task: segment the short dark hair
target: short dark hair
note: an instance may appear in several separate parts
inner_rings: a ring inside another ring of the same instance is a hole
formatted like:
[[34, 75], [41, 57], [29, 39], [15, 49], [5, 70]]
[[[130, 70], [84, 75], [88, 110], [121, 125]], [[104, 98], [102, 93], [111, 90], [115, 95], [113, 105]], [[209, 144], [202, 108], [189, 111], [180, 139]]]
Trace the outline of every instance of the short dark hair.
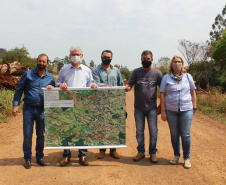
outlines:
[[39, 58], [39, 57], [46, 56], [47, 58], [47, 63], [49, 63], [49, 61], [50, 61], [48, 56], [45, 54], [44, 53], [40, 54], [37, 58], [37, 62]]
[[104, 50], [103, 52], [102, 50], [101, 56], [102, 56], [104, 52], [111, 53], [112, 58], [113, 56], [113, 54], [111, 50]]
[[146, 50], [142, 52], [141, 57], [144, 55], [151, 55], [152, 60], [153, 59], [153, 55], [151, 51], [150, 50]]

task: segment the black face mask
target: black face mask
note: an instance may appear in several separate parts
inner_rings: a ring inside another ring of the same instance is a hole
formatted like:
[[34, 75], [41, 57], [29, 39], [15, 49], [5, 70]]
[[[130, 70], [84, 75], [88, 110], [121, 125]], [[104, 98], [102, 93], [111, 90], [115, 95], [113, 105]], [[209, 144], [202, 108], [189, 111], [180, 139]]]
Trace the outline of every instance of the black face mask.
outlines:
[[42, 71], [46, 69], [46, 65], [41, 64], [37, 64], [37, 68], [41, 71]]
[[107, 57], [103, 57], [102, 59], [102, 63], [108, 65], [111, 63], [111, 58]]
[[144, 68], [149, 68], [151, 66], [152, 62], [152, 61], [151, 61], [146, 60], [142, 61], [142, 64]]

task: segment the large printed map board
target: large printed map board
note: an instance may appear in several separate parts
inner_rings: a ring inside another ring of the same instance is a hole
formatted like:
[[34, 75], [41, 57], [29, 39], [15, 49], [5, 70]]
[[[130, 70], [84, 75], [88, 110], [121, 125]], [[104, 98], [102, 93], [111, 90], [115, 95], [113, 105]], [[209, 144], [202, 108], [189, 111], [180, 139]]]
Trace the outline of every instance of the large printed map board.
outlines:
[[60, 90], [58, 87], [51, 90], [44, 89], [44, 103], [45, 125], [45, 133], [46, 149], [66, 149], [75, 148], [79, 149], [92, 148], [119, 148], [126, 147], [125, 142], [125, 87], [117, 87], [107, 88], [102, 87], [95, 90], [88, 88], [68, 88], [68, 90]]

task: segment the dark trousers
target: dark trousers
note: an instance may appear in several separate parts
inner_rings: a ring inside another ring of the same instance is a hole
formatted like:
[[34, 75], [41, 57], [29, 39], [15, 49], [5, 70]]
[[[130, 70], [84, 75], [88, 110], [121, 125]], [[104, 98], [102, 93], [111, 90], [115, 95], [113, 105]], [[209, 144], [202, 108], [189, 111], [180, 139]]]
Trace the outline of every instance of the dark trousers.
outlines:
[[32, 139], [34, 122], [35, 120], [36, 126], [36, 137], [37, 135], [36, 144], [36, 159], [40, 159], [43, 158], [44, 154], [43, 152], [44, 146], [44, 127], [45, 129], [44, 122], [44, 111], [43, 107], [34, 107], [24, 104], [23, 109], [23, 137], [24, 135], [23, 145], [24, 159], [27, 160], [31, 160], [32, 154], [31, 150], [32, 148]]

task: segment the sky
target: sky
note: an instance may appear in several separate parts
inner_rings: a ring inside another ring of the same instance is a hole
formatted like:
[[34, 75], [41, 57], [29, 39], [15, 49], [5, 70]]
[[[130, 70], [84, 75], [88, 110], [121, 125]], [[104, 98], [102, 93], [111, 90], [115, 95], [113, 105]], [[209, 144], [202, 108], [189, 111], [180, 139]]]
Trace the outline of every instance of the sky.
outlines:
[[101, 52], [109, 48], [113, 53], [112, 65], [119, 64], [117, 65], [127, 66], [130, 71], [141, 66], [141, 53], [145, 50], [150, 50], [153, 54], [153, 59], [156, 64], [161, 57], [169, 57], [170, 59], [175, 55], [182, 56], [178, 49], [178, 41], [183, 39], [195, 42], [204, 42], [209, 39], [209, 33], [215, 18], [222, 10], [225, 5], [225, 0], [216, 0], [212, 1], [202, 0], [6, 0], [0, 0], [0, 15], [1, 19], [0, 36], [0, 47], [8, 50], [24, 46], [28, 49], [30, 56], [35, 58], [42, 53], [46, 53], [52, 61], [57, 57], [62, 58], [69, 54], [70, 46], [77, 45], [82, 48], [85, 60], [88, 65], [92, 59], [96, 65], [101, 64]]

